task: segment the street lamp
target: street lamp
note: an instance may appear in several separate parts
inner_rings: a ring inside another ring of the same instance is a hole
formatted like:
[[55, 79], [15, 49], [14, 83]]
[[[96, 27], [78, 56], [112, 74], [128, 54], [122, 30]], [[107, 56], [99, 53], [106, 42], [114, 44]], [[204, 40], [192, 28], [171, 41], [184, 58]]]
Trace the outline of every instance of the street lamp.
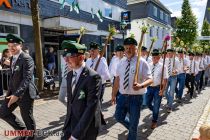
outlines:
[[120, 24], [121, 28], [123, 32], [123, 41], [124, 39], [125, 29], [127, 25], [127, 24], [124, 19]]

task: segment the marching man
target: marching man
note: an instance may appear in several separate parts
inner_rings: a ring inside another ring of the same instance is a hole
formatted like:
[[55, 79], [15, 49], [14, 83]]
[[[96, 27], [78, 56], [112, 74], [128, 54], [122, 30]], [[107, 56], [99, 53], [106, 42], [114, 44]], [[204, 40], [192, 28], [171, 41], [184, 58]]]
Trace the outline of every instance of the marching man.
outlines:
[[[133, 83], [134, 81], [134, 77], [136, 68], [137, 58], [136, 52], [137, 50], [136, 45], [137, 47], [137, 42], [135, 39], [131, 38], [126, 38], [124, 41], [124, 45], [125, 49], [126, 59], [123, 59], [119, 64], [117, 68], [116, 77], [114, 84], [112, 96], [112, 103], [115, 104], [116, 102], [116, 96], [119, 89], [120, 94], [118, 99], [116, 108], [115, 115], [116, 120], [122, 124], [129, 130], [128, 139], [129, 140], [136, 140], [137, 138], [138, 126], [140, 115], [140, 111], [142, 103], [143, 97], [142, 97], [146, 90], [146, 87], [152, 84], [152, 79], [151, 72], [149, 68], [148, 64], [145, 59], [141, 58], [140, 60], [139, 73], [139, 78], [137, 83]], [[129, 113], [129, 117], [127, 120], [126, 114]]]
[[[153, 117], [151, 127], [153, 129], [157, 127], [157, 123], [159, 112], [161, 102], [164, 90], [165, 90], [165, 85], [166, 87], [168, 75], [166, 67], [165, 66], [163, 71], [163, 64], [159, 62], [160, 58], [160, 54], [159, 50], [155, 49], [154, 49], [152, 53], [152, 62], [149, 64], [150, 68], [152, 71], [153, 84], [147, 88], [146, 98], [147, 100], [147, 105], [149, 109], [153, 112]], [[161, 86], [161, 84], [162, 72], [164, 73], [163, 76], [163, 82]]]

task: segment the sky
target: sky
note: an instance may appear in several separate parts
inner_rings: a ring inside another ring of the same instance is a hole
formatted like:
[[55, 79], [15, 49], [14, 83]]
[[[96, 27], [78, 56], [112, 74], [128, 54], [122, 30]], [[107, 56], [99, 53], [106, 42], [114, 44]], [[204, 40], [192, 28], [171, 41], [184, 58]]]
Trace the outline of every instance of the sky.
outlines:
[[[193, 12], [196, 16], [198, 20], [199, 30], [200, 30], [202, 26], [205, 13], [206, 5], [208, 0], [189, 0]], [[172, 13], [172, 15], [170, 16], [175, 17], [173, 16], [180, 17], [181, 15], [181, 8], [183, 1], [184, 0], [160, 0]]]

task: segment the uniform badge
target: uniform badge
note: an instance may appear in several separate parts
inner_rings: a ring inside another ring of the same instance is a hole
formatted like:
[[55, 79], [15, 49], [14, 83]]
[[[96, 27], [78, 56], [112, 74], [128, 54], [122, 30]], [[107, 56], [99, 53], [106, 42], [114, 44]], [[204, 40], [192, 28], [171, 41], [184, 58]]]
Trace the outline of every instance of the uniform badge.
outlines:
[[135, 68], [133, 67], [131, 67], [131, 73], [134, 74], [135, 74]]
[[80, 92], [80, 94], [78, 98], [79, 100], [85, 98], [85, 93], [82, 89]]

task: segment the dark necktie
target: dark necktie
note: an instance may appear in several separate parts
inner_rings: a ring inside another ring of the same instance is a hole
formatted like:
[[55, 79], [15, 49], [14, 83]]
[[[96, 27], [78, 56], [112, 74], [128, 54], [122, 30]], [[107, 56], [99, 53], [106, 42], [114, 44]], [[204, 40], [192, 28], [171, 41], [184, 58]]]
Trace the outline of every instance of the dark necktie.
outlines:
[[168, 75], [171, 76], [171, 59], [169, 58], [168, 71]]
[[189, 72], [191, 75], [192, 71], [192, 59], [190, 63], [190, 68]]
[[14, 71], [14, 67], [17, 59], [16, 57], [13, 57], [12, 62], [12, 66], [11, 64], [12, 73]]
[[156, 65], [157, 64], [153, 64], [152, 73], [152, 77], [154, 77], [154, 73]]
[[92, 62], [90, 66], [90, 68], [93, 68], [94, 62], [94, 60], [92, 60]]
[[72, 89], [72, 93], [73, 95], [74, 91], [76, 84], [77, 73], [73, 71], [72, 84], [71, 85]]
[[64, 73], [64, 78], [66, 78], [68, 73], [68, 65], [66, 63]]
[[130, 66], [130, 62], [131, 61], [127, 60], [128, 64], [127, 63], [125, 74], [124, 81], [123, 85], [125, 90], [128, 88], [129, 82], [129, 76]]

